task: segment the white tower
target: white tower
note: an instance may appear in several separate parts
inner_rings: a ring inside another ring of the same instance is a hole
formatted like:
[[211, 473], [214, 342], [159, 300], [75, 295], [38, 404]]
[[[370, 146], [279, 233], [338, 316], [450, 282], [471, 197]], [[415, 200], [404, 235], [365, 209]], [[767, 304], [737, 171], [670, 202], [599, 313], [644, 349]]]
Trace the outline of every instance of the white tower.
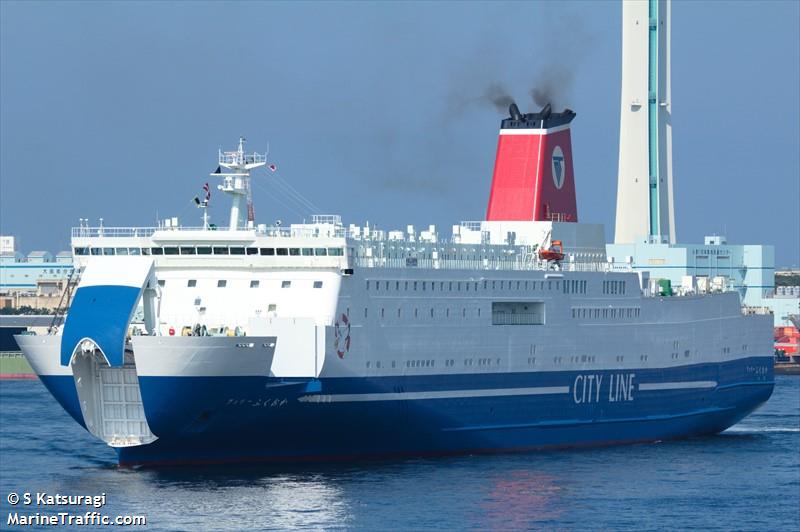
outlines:
[[671, 0], [624, 0], [622, 11], [622, 76], [619, 165], [615, 235], [614, 242], [620, 244], [648, 241], [675, 243], [675, 229], [673, 197], [671, 123], [670, 48]]
[[[241, 202], [250, 194], [250, 170], [266, 165], [266, 154], [261, 154], [254, 152], [247, 155], [244, 151], [244, 138], [240, 137], [237, 151], [219, 151], [219, 167], [216, 172], [209, 174], [213, 177], [224, 177], [223, 182], [218, 189], [232, 196], [229, 229], [233, 231], [244, 225], [241, 221]], [[231, 171], [223, 174], [221, 167]], [[248, 226], [252, 226], [252, 220], [248, 220]]]

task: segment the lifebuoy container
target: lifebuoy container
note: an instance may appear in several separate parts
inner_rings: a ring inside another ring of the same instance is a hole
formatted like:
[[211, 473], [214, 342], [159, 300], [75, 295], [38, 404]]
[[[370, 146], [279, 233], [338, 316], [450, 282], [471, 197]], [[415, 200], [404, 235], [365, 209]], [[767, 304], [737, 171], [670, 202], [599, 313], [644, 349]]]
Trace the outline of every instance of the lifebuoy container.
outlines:
[[175, 335], [175, 331], [174, 327], [170, 326], [169, 330], [169, 334], [170, 336], [174, 336]]

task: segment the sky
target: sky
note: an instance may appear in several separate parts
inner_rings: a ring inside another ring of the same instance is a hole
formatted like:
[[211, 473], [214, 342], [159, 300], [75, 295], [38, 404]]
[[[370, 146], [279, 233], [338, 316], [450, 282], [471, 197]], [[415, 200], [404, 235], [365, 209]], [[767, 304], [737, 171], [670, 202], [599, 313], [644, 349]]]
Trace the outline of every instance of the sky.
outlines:
[[[200, 226], [200, 213], [191, 202], [216, 167], [217, 149], [233, 149], [242, 134], [250, 150], [267, 151], [278, 172], [254, 173], [255, 212], [258, 223], [298, 222], [314, 213], [341, 214], [344, 222], [393, 229], [434, 224], [444, 234], [462, 220], [481, 220], [485, 215], [500, 121], [505, 115], [486, 97], [502, 87], [527, 111], [539, 110], [529, 95], [532, 88], [550, 90], [555, 106], [574, 108], [573, 149], [580, 220], [605, 224], [607, 240], [613, 239], [618, 153], [621, 63], [621, 2], [431, 3], [86, 2], [1, 2], [0, 7], [0, 233], [17, 236], [22, 251], [68, 249], [70, 229], [82, 218], [109, 226], [153, 226], [159, 218], [178, 216], [184, 225]], [[800, 266], [800, 2], [675, 2], [672, 9], [672, 113], [677, 241], [696, 244], [707, 234], [726, 234], [730, 243], [775, 245], [776, 266]], [[212, 195], [211, 221], [226, 224], [229, 202], [221, 193]], [[282, 183], [288, 183], [313, 206], [295, 200]]]

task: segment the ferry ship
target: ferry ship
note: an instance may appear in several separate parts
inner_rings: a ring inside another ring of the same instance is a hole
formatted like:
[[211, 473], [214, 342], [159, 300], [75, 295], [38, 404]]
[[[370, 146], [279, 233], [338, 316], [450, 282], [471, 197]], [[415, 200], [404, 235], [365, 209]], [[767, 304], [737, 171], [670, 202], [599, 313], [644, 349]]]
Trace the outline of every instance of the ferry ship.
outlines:
[[344, 225], [338, 215], [315, 215], [311, 222], [272, 227], [256, 223], [247, 202], [252, 170], [268, 165], [266, 154], [246, 152], [242, 138], [237, 149], [218, 153], [217, 188], [232, 198], [229, 226], [185, 227], [175, 221], [152, 228], [77, 227], [71, 231], [76, 274], [65, 322], [47, 335], [16, 337], [26, 357], [56, 401], [87, 431], [116, 450], [120, 464], [131, 465], [356, 459], [374, 457], [525, 451], [546, 448], [656, 441], [719, 433], [768, 400], [773, 390], [772, 317], [744, 312], [736, 292], [673, 293], [671, 287], [606, 259], [603, 226], [578, 222], [570, 131], [574, 111], [523, 113], [513, 104], [501, 125], [486, 220], [456, 224], [448, 237], [432, 226], [388, 231], [368, 226]]

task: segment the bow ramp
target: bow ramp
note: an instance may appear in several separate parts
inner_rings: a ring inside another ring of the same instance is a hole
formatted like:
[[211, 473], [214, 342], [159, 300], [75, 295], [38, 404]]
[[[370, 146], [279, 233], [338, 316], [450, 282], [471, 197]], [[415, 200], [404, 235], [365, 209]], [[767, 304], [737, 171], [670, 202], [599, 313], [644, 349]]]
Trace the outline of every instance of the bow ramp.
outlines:
[[156, 440], [145, 417], [133, 352], [126, 340], [129, 325], [140, 300], [144, 306], [145, 327], [151, 332], [155, 326], [154, 312], [157, 286], [152, 259], [141, 257], [96, 257], [87, 264], [77, 289], [63, 329], [60, 351], [61, 366], [69, 366], [73, 374], [83, 417], [90, 432], [114, 447], [146, 444]]
[[82, 347], [86, 348], [93, 347], [100, 351], [110, 367], [121, 367], [124, 362], [124, 352], [127, 330], [138, 302], [146, 286], [155, 287], [153, 259], [136, 257], [98, 257], [91, 261], [85, 268], [68, 313], [62, 336], [61, 349], [61, 365], [67, 366]]

